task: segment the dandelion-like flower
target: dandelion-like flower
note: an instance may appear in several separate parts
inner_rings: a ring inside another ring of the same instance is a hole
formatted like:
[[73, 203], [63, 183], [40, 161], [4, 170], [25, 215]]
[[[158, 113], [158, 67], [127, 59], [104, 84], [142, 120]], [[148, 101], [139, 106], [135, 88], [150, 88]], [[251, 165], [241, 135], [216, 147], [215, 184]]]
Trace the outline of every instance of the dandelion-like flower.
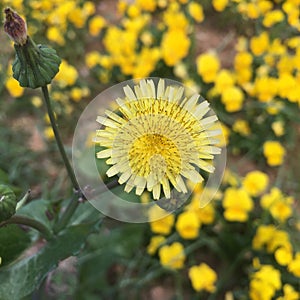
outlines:
[[162, 190], [166, 198], [171, 198], [171, 188], [175, 188], [178, 192], [187, 193], [185, 179], [198, 183], [204, 180], [200, 173], [200, 169], [210, 173], [215, 170], [212, 161], [215, 155], [221, 152], [220, 148], [213, 146], [219, 142], [215, 137], [221, 133], [214, 128], [217, 117], [213, 114], [207, 115], [210, 110], [208, 101], [197, 102], [200, 96], [196, 94], [190, 97], [185, 97], [185, 88], [176, 86], [166, 85], [164, 80], [160, 79], [156, 88], [154, 80], [142, 80], [132, 88], [127, 85], [124, 89], [125, 97], [116, 99], [118, 106], [118, 112], [105, 111], [106, 116], [98, 116], [96, 121], [104, 126], [97, 131], [94, 141], [106, 149], [97, 152], [98, 159], [108, 158], [106, 162], [111, 166], [106, 173], [108, 177], [119, 175], [118, 183], [125, 184], [125, 191], [129, 192], [135, 187], [137, 195], [141, 195], [145, 189], [152, 193], [155, 200], [160, 199]]

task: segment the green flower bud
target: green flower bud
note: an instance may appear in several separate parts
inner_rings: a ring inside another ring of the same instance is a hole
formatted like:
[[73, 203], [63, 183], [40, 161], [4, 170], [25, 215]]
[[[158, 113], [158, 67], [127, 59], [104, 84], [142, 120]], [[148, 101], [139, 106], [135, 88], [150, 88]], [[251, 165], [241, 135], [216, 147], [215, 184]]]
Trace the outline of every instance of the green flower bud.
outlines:
[[57, 55], [55, 50], [44, 45], [36, 45], [28, 35], [27, 37], [26, 24], [24, 21], [19, 15], [7, 8], [5, 9], [6, 17], [4, 28], [5, 32], [12, 38], [15, 43], [14, 45], [16, 52], [16, 57], [13, 63], [13, 77], [19, 82], [20, 86], [25, 87], [36, 88], [45, 86], [50, 83], [58, 72], [61, 61], [60, 57]]
[[0, 184], [0, 223], [8, 219], [13, 215], [15, 214], [15, 212], [17, 204], [17, 199], [14, 193], [8, 186]]

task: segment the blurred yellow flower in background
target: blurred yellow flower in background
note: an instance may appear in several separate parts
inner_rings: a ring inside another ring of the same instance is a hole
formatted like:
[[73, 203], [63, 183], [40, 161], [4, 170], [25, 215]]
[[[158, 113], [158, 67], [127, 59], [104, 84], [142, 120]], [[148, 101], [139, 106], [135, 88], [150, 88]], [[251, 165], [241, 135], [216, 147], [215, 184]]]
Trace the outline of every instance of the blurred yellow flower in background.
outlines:
[[151, 231], [157, 234], [165, 235], [170, 234], [171, 231], [173, 227], [175, 221], [175, 217], [172, 213], [164, 217], [159, 219], [160, 213], [161, 215], [163, 211], [158, 206], [154, 206], [150, 209], [149, 214], [149, 219], [150, 223]]
[[216, 78], [218, 72], [220, 68], [220, 63], [218, 57], [213, 53], [206, 53], [199, 55], [196, 60], [198, 74], [202, 77], [203, 81], [207, 83], [213, 82]]
[[201, 225], [199, 220], [195, 212], [193, 211], [183, 211], [178, 217], [176, 224], [176, 229], [180, 236], [185, 239], [194, 239], [198, 237], [199, 231]]
[[175, 242], [170, 245], [163, 245], [159, 250], [159, 256], [161, 265], [167, 268], [175, 269], [179, 269], [183, 268], [186, 257], [184, 252], [184, 248], [182, 244], [178, 242]]
[[217, 275], [215, 271], [209, 266], [205, 263], [201, 263], [200, 265], [196, 266], [192, 266], [189, 270], [188, 275], [191, 281], [193, 287], [195, 291], [199, 292], [201, 291], [205, 291], [211, 293], [215, 291], [216, 287], [215, 285], [217, 280]]
[[265, 191], [268, 186], [269, 182], [269, 178], [268, 175], [263, 172], [256, 170], [257, 171], [252, 171], [246, 174], [246, 175], [242, 182], [243, 186], [248, 193], [252, 196], [256, 197], [260, 195]]
[[221, 100], [225, 106], [226, 111], [231, 112], [236, 112], [241, 110], [243, 105], [244, 97], [244, 95], [242, 91], [239, 87], [233, 86], [228, 88], [223, 91], [221, 96]]
[[228, 4], [229, 1], [227, 0], [212, 0], [212, 4], [214, 8], [216, 11], [221, 12], [225, 9]]
[[54, 80], [59, 82], [60, 85], [65, 86], [69, 86], [73, 85], [76, 81], [78, 77], [78, 73], [75, 67], [69, 64], [68, 63], [66, 60], [62, 60], [58, 74], [55, 76]]
[[277, 141], [266, 141], [263, 145], [263, 153], [267, 160], [267, 163], [271, 166], [278, 166], [282, 164], [284, 159], [285, 154], [285, 150], [283, 146]]
[[252, 278], [250, 284], [250, 299], [253, 300], [265, 299], [266, 300], [271, 300], [274, 295], [275, 295], [276, 291], [280, 289], [282, 284], [281, 285], [281, 280], [280, 271], [276, 269], [271, 265], [262, 265], [259, 270], [255, 272], [252, 276]]
[[19, 85], [19, 82], [12, 77], [10, 77], [6, 80], [5, 85], [5, 86], [11, 96], [16, 98], [21, 97], [24, 93], [24, 88]]
[[224, 216], [226, 220], [231, 221], [243, 222], [247, 221], [248, 217], [248, 213], [253, 209], [253, 202], [251, 198], [245, 190], [241, 188], [239, 189], [230, 187], [226, 189], [224, 196], [223, 202], [222, 203], [225, 210], [224, 212]]
[[262, 32], [259, 36], [255, 36], [251, 38], [250, 43], [250, 48], [253, 54], [257, 56], [259, 56], [266, 52], [269, 46], [269, 34], [268, 36], [267, 32]]
[[161, 49], [162, 57], [167, 65], [170, 66], [174, 66], [184, 58], [187, 56], [190, 45], [190, 40], [184, 32], [185, 31], [179, 30], [170, 30], [165, 33], [164, 33], [161, 44]]
[[97, 36], [106, 25], [106, 20], [101, 16], [94, 16], [89, 22], [89, 33], [93, 36]]
[[234, 123], [232, 127], [233, 131], [234, 131], [242, 135], [243, 136], [248, 136], [251, 132], [248, 122], [246, 120], [238, 119], [237, 119]]
[[196, 22], [202, 22], [204, 19], [204, 14], [202, 6], [198, 3], [193, 1], [188, 4], [188, 11], [189, 13]]
[[147, 246], [147, 250], [148, 254], [153, 255], [155, 254], [157, 250], [166, 240], [165, 236], [157, 235], [152, 237], [151, 238], [149, 245]]
[[288, 264], [288, 269], [290, 273], [291, 271], [291, 273], [299, 278], [300, 278], [300, 252], [297, 252], [295, 255], [295, 256], [292, 261]]

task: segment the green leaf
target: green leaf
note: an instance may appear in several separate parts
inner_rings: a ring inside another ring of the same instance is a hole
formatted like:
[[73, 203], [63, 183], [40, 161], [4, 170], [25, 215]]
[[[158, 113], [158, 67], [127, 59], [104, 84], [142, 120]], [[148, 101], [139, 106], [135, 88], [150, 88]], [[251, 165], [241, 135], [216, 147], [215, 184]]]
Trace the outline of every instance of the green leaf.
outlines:
[[65, 230], [52, 241], [47, 243], [40, 251], [33, 255], [16, 262], [10, 265], [0, 269], [0, 290], [1, 300], [18, 300], [33, 292], [39, 285], [48, 272], [57, 266], [58, 262], [72, 255], [78, 254], [87, 237], [95, 227], [95, 223], [90, 223], [70, 227]]
[[39, 199], [30, 202], [19, 209], [17, 210], [17, 214], [25, 216], [30, 217], [40, 222], [46, 226], [50, 229], [52, 226], [51, 222], [48, 218], [46, 212], [50, 209], [51, 203], [48, 201], [44, 199]]
[[0, 229], [0, 256], [2, 259], [2, 264], [0, 267], [7, 264], [13, 260], [23, 252], [29, 244], [31, 242], [29, 237], [19, 226], [15, 225], [8, 225]]

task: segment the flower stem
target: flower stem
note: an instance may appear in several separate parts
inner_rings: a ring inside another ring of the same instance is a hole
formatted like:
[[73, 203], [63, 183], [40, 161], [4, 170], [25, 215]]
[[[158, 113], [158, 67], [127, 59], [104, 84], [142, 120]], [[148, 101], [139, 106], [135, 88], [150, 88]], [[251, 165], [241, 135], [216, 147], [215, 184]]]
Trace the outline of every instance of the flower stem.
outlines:
[[8, 224], [18, 224], [28, 226], [37, 230], [43, 235], [46, 240], [50, 240], [53, 238], [53, 234], [52, 233], [45, 225], [38, 221], [34, 219], [28, 218], [27, 216], [17, 215], [13, 215], [11, 218], [1, 223], [0, 222], [0, 227], [1, 227]]
[[49, 117], [50, 121], [59, 150], [63, 160], [70, 179], [75, 190], [75, 191], [79, 191], [81, 189], [80, 188], [71, 165], [67, 156], [57, 127], [55, 118], [51, 104], [51, 103], [47, 86], [43, 86], [42, 89], [43, 94], [46, 104]]
[[42, 90], [46, 104], [49, 117], [50, 121], [59, 150], [67, 171], [69, 177], [72, 183], [74, 190], [74, 197], [72, 197], [69, 203], [60, 220], [56, 224], [54, 228], [54, 232], [57, 233], [67, 225], [72, 216], [80, 202], [78, 201], [83, 198], [84, 198], [76, 178], [75, 174], [67, 156], [56, 124], [55, 118], [52, 107], [47, 86], [42, 86]]
[[53, 229], [54, 233], [57, 233], [66, 226], [71, 218], [77, 207], [80, 202], [78, 201], [78, 197], [76, 196], [74, 196], [70, 201], [60, 220], [56, 223]]

